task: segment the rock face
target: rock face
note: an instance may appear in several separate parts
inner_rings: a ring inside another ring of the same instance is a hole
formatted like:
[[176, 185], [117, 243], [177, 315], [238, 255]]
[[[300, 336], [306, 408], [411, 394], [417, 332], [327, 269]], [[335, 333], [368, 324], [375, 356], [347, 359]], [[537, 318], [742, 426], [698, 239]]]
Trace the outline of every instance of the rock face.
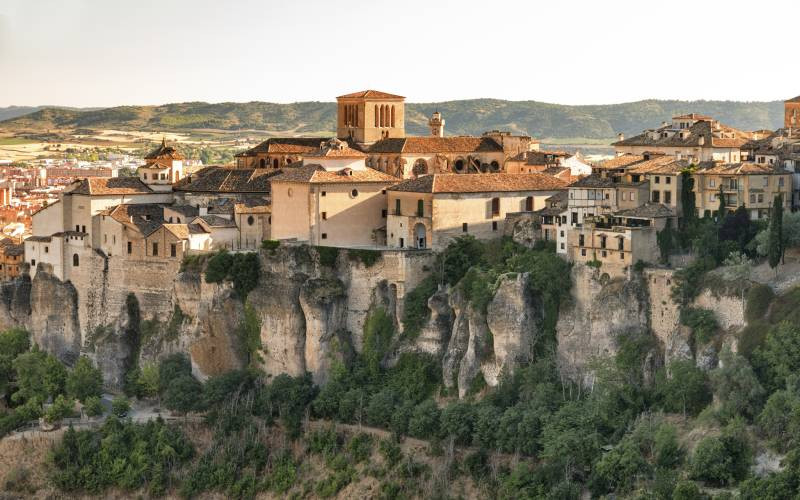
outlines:
[[559, 364], [563, 374], [573, 379], [588, 382], [588, 378], [591, 374], [588, 366], [594, 358], [614, 356], [618, 350], [620, 340], [626, 336], [640, 335], [649, 333], [649, 316], [648, 297], [645, 285], [640, 278], [628, 280], [618, 279], [603, 283], [599, 271], [583, 265], [576, 265], [571, 272], [572, 286], [572, 303], [561, 308], [556, 329]]
[[512, 373], [516, 367], [531, 360], [533, 345], [538, 335], [541, 321], [541, 303], [528, 291], [528, 274], [509, 274], [500, 277], [496, 292], [484, 311], [473, 306], [457, 286], [452, 289], [440, 290], [429, 299], [428, 304], [432, 314], [413, 346], [414, 350], [442, 356], [443, 381], [448, 388], [457, 389], [460, 397], [466, 396], [478, 376], [489, 386], [497, 385], [503, 373]]

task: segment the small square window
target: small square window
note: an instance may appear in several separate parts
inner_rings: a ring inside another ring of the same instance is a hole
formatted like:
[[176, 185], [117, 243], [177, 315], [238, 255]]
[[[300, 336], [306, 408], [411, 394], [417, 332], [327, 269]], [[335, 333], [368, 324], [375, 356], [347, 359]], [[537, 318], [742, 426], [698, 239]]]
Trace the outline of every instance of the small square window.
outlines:
[[322, 233], [321, 236], [322, 239], [327, 239], [327, 233]]
[[326, 191], [321, 191], [321, 196], [324, 197], [326, 196]]
[[586, 249], [581, 249], [581, 256], [586, 256]]
[[322, 211], [321, 216], [322, 220], [327, 220], [327, 212]]
[[468, 223], [462, 223], [462, 232], [467, 233], [468, 231]]
[[381, 212], [381, 216], [382, 218], [386, 218], [387, 216], [387, 211], [386, 209], [382, 209]]

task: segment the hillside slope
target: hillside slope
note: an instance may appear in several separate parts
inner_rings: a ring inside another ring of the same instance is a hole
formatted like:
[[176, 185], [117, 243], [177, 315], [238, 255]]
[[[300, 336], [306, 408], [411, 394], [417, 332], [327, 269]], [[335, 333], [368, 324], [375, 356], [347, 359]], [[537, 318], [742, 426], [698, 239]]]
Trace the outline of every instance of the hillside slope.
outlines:
[[[450, 135], [477, 134], [487, 130], [500, 129], [529, 134], [539, 138], [571, 138], [608, 139], [620, 132], [629, 135], [657, 125], [677, 114], [689, 112], [708, 114], [731, 126], [748, 130], [777, 128], [782, 124], [782, 102], [683, 101], [671, 100], [650, 100], [619, 104], [574, 106], [551, 104], [533, 101], [508, 101], [496, 99], [476, 99], [431, 103], [407, 103], [406, 108], [406, 127], [408, 134], [427, 134], [427, 120], [431, 113], [437, 110], [443, 113], [446, 120], [446, 132]], [[82, 110], [47, 107], [0, 122], [0, 128], [9, 131], [83, 128], [158, 130], [219, 129], [233, 131], [241, 129], [256, 129], [276, 134], [319, 135], [330, 133], [335, 128], [336, 106], [329, 102], [305, 102], [286, 104], [260, 102], [238, 103], [216, 103], [190, 102], [151, 106], [122, 106], [104, 109]], [[0, 119], [7, 115], [7, 108], [0, 111]], [[13, 114], [22, 110], [18, 107]]]

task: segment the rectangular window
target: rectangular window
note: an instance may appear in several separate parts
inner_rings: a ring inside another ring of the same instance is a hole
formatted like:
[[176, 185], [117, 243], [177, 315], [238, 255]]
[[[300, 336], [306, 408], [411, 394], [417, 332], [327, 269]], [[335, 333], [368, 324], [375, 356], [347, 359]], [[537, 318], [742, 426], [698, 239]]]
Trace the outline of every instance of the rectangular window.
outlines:
[[709, 187], [716, 187], [716, 183], [715, 179], [710, 179], [709, 182]]
[[584, 246], [585, 242], [583, 233], [582, 235], [581, 233], [579, 236], [579, 246]]
[[500, 199], [496, 197], [491, 199], [491, 212], [493, 217], [499, 216], [500, 212]]
[[763, 203], [764, 199], [764, 198], [763, 194], [758, 194], [757, 198], [758, 202], [759, 203]]
[[664, 203], [666, 204], [670, 204], [671, 202], [671, 191], [665, 191], [664, 194]]
[[322, 233], [321, 236], [322, 239], [327, 239], [327, 233]]
[[398, 197], [395, 202], [395, 215], [401, 215], [401, 201]]
[[635, 192], [631, 192], [630, 195], [630, 201], [635, 201]]
[[778, 182], [779, 187], [783, 187], [784, 185], [784, 179], [783, 177], [779, 177]]
[[581, 256], [586, 256], [586, 249], [581, 249]]
[[667, 184], [671, 184], [671, 177], [665, 177], [665, 183]]
[[321, 216], [322, 220], [327, 220], [327, 212], [323, 212], [325, 211], [321, 212]]
[[176, 257], [177, 253], [177, 245], [173, 243], [172, 243], [170, 247], [170, 256], [172, 257]]
[[561, 242], [560, 247], [562, 250], [565, 249], [565, 245], [566, 244], [562, 243]]
[[571, 214], [571, 218], [572, 224], [577, 224], [578, 222], [578, 213], [576, 212], [572, 212]]
[[321, 196], [324, 197], [326, 196], [326, 191], [322, 190], [324, 191], [321, 191]]
[[603, 257], [607, 257], [607, 253], [604, 249], [601, 253], [602, 258]]
[[652, 194], [652, 202], [655, 203], [659, 203], [660, 201], [660, 192], [658, 191], [653, 191]]
[[49, 247], [47, 246], [44, 247], [44, 252], [47, 253], [49, 253]]
[[660, 183], [660, 178], [659, 176], [655, 176], [655, 183], [658, 184]]
[[624, 260], [625, 256], [624, 256], [625, 254], [624, 253], [620, 253], [620, 259]]
[[623, 201], [627, 201], [627, 196], [628, 198], [627, 192], [623, 191], [622, 194], [622, 199]]
[[497, 231], [498, 227], [498, 225], [497, 221], [493, 221], [492, 224], [492, 229], [493, 231]]
[[417, 205], [417, 216], [419, 217], [423, 217], [424, 213], [424, 201], [422, 200], [418, 200]]
[[127, 242], [127, 253], [130, 254], [132, 253], [132, 242], [128, 241], [130, 242]]
[[624, 251], [624, 242], [623, 238], [618, 238], [618, 250], [622, 251], [623, 249]]
[[152, 255], [154, 256], [158, 256], [158, 244], [157, 242], [153, 242], [152, 245]]
[[605, 235], [601, 235], [600, 240], [600, 244], [601, 248], [606, 248], [607, 238]]
[[463, 233], [467, 233], [468, 231], [468, 223], [464, 222], [466, 223], [462, 223], [462, 231]]
[[107, 234], [105, 234], [103, 235], [104, 243], [107, 243]]
[[381, 216], [382, 218], [386, 218], [387, 216], [387, 211], [386, 209], [382, 209], [381, 212]]

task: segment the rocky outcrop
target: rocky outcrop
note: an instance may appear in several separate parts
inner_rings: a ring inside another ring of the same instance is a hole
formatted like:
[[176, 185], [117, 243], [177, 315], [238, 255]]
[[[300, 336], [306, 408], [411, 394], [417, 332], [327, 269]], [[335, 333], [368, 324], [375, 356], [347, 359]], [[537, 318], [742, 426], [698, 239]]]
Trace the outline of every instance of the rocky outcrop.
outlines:
[[588, 382], [591, 372], [589, 365], [594, 358], [614, 356], [619, 348], [619, 342], [626, 336], [649, 334], [649, 312], [646, 287], [641, 278], [604, 280], [600, 271], [584, 265], [576, 265], [571, 272], [572, 286], [572, 302], [561, 306], [556, 330], [559, 364], [563, 374], [573, 379]]
[[305, 318], [305, 333], [304, 352], [305, 370], [311, 374], [316, 383], [321, 384], [326, 381], [331, 361], [336, 354], [331, 345], [336, 336], [336, 332], [343, 329], [346, 312], [345, 301], [346, 295], [344, 286], [339, 280], [327, 278], [314, 278], [306, 281], [301, 288], [299, 298], [299, 303]]

